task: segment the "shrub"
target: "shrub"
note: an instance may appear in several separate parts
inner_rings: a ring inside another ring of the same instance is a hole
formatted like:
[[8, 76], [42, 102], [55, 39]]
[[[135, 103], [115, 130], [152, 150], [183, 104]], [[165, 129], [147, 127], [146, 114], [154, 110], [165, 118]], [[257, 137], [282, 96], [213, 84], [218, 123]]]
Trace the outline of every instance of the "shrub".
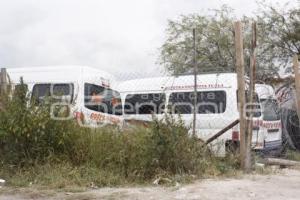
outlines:
[[66, 145], [65, 142], [69, 142], [68, 138], [73, 130], [73, 124], [68, 122], [54, 121], [50, 119], [49, 111], [49, 107], [45, 105], [37, 108], [34, 104], [30, 104], [25, 87], [21, 87], [12, 94], [12, 98], [8, 98], [3, 109], [0, 113], [0, 157], [3, 163], [20, 166], [37, 162], [43, 162], [48, 157], [52, 155], [64, 155]]
[[88, 131], [83, 134], [78, 132], [74, 136], [73, 141], [74, 143], [73, 148], [70, 148], [70, 158], [73, 164], [91, 163], [99, 168], [113, 171], [131, 180], [144, 180], [151, 179], [160, 174], [163, 174], [172, 176], [176, 174], [199, 174], [204, 173], [210, 163], [210, 155], [206, 148], [201, 146], [196, 138], [190, 136], [187, 131], [182, 122], [176, 122], [172, 117], [167, 117], [163, 120], [156, 120], [152, 122], [149, 128], [142, 127], [138, 127], [121, 132], [115, 129], [109, 129], [105, 128]]
[[20, 87], [10, 98], [5, 98], [4, 106], [0, 112], [0, 153], [1, 165], [0, 176], [9, 180], [11, 184], [24, 185], [24, 181], [40, 184], [63, 185], [68, 182], [80, 186], [90, 181], [101, 186], [134, 182], [144, 182], [160, 176], [174, 177], [180, 175], [193, 175], [199, 177], [205, 174], [220, 174], [225, 173], [230, 169], [234, 169], [236, 165], [231, 165], [226, 162], [221, 162], [210, 154], [206, 147], [200, 144], [198, 140], [189, 134], [183, 123], [168, 116], [161, 120], [156, 119], [147, 127], [137, 127], [126, 130], [120, 130], [116, 127], [110, 126], [96, 129], [79, 127], [74, 121], [57, 121], [50, 119], [49, 108], [46, 104], [38, 106], [31, 104], [24, 88]]

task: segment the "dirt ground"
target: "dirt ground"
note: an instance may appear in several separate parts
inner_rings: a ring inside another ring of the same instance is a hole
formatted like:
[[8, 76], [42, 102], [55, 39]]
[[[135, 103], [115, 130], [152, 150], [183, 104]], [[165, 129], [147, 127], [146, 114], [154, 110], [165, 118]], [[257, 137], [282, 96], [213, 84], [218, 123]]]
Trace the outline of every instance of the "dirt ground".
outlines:
[[238, 178], [222, 179], [214, 179], [200, 180], [188, 185], [173, 187], [163, 187], [159, 186], [153, 187], [115, 188], [105, 188], [73, 193], [69, 192], [44, 191], [40, 191], [32, 189], [18, 189], [4, 188], [0, 189], [0, 200], [12, 200], [31, 199], [44, 200], [49, 199], [56, 200], [60, 199], [73, 200], [87, 200], [91, 199], [112, 200], [152, 200], [169, 200], [173, 199], [184, 200], [250, 200], [265, 200], [269, 199], [276, 200], [296, 200], [300, 199], [300, 170], [285, 169], [269, 175], [246, 175]]

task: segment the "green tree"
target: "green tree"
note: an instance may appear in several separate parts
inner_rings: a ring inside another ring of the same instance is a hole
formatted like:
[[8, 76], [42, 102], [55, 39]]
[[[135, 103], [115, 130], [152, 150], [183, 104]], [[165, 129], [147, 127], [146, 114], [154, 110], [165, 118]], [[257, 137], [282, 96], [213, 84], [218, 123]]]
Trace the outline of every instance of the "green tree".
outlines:
[[[235, 67], [234, 30], [233, 24], [236, 18], [233, 14], [233, 10], [227, 6], [223, 6], [218, 10], [213, 10], [212, 15], [192, 15], [182, 16], [176, 21], [170, 20], [166, 32], [167, 38], [161, 48], [161, 53], [159, 59], [160, 64], [164, 65], [167, 71], [171, 74], [188, 74], [192, 72], [193, 65], [192, 64], [193, 49], [192, 30], [195, 27], [197, 35], [196, 37], [197, 59], [198, 70], [200, 73], [207, 71], [211, 72], [234, 71]], [[253, 19], [245, 16], [241, 19], [244, 25], [244, 50], [246, 70], [250, 63], [251, 41], [251, 21], [257, 21], [257, 39], [258, 43], [257, 52], [257, 75], [261, 78], [272, 75], [277, 75], [279, 67], [287, 65], [292, 54], [299, 53], [299, 8], [291, 9], [283, 13], [283, 12], [270, 6], [266, 6], [260, 2], [261, 8], [258, 13]]]
[[263, 2], [259, 2], [260, 8], [256, 17], [256, 20], [258, 23], [260, 37], [259, 46], [261, 55], [259, 60], [261, 69], [267, 71], [267, 68], [290, 67], [291, 65], [292, 58], [294, 54], [300, 54], [300, 1], [297, 1], [299, 5], [289, 9], [286, 8], [290, 6], [287, 4], [282, 8], [272, 6]]
[[181, 16], [178, 21], [169, 21], [167, 30], [167, 38], [161, 49], [160, 63], [166, 67], [166, 70], [172, 74], [190, 73], [193, 66], [193, 46], [192, 29], [195, 28], [196, 32], [197, 63], [199, 67], [199, 71], [205, 71], [219, 68], [219, 70], [233, 70], [234, 64], [234, 42], [233, 38], [234, 34], [232, 26], [232, 21], [234, 21], [234, 16], [231, 15], [232, 9], [223, 5], [222, 10], [214, 10], [214, 14], [210, 16], [204, 16], [193, 14], [194, 15]]

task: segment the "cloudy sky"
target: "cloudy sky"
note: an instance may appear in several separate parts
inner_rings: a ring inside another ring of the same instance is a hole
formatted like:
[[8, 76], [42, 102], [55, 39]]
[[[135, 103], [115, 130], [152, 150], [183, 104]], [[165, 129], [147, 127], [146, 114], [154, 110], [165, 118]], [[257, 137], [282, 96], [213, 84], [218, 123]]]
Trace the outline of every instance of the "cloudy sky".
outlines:
[[[255, 0], [108, 0], [0, 0], [0, 67], [12, 67], [58, 65], [90, 65], [110, 72], [124, 79], [141, 76], [152, 76], [163, 72], [163, 67], [156, 64], [159, 52], [158, 48], [163, 44], [165, 31], [168, 19], [176, 19], [180, 14], [201, 13], [206, 13], [208, 8], [218, 8], [224, 3], [234, 8], [237, 16], [245, 14], [250, 15], [256, 8]], [[289, 0], [280, 0], [281, 4]], [[297, 0], [290, 0], [293, 4]]]

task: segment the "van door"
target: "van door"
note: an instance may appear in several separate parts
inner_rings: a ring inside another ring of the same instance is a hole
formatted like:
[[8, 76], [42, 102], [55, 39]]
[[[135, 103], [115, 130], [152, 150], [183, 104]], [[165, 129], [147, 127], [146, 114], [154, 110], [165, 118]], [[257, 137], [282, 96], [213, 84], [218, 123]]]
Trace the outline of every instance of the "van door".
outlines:
[[281, 120], [278, 103], [277, 103], [276, 99], [268, 98], [270, 99], [261, 99], [263, 114], [263, 121], [262, 128], [265, 134], [265, 151], [269, 151], [279, 149], [281, 149], [282, 143], [282, 135]]
[[113, 124], [120, 125], [122, 122], [121, 116], [122, 114], [122, 105], [121, 100], [120, 93], [116, 91], [109, 88], [94, 84], [90, 83], [84, 83], [84, 105], [82, 109], [83, 119], [80, 119], [83, 121], [81, 125], [97, 127], [103, 126], [109, 124]]

